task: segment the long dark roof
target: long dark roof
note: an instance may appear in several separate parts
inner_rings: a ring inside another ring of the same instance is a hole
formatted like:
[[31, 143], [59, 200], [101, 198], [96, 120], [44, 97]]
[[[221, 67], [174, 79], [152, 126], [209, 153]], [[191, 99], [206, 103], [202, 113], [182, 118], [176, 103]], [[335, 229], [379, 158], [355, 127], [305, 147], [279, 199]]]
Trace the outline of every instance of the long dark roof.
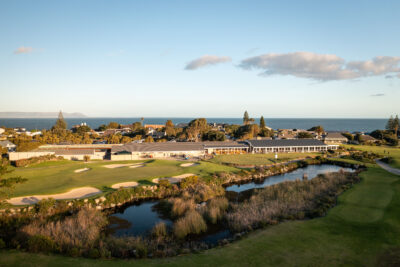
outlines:
[[249, 145], [243, 142], [228, 142], [216, 141], [214, 142], [202, 142], [202, 143], [204, 146], [204, 148], [245, 148]]
[[302, 146], [328, 146], [322, 142], [322, 141], [314, 139], [277, 139], [275, 140], [247, 140], [248, 143], [253, 147], [273, 147]]
[[164, 143], [158, 142], [154, 143], [132, 143], [121, 146], [114, 146], [111, 151], [112, 153], [125, 152], [123, 151], [132, 152], [148, 152], [169, 151], [199, 151], [203, 150], [203, 146], [201, 143], [187, 142], [166, 142]]
[[325, 137], [325, 139], [340, 139], [347, 140], [347, 138], [340, 133], [338, 132], [332, 132], [328, 133]]
[[248, 147], [248, 144], [241, 142], [169, 142], [161, 143], [155, 142], [157, 143], [132, 143], [121, 146], [117, 146], [113, 147], [111, 151], [112, 153], [125, 152], [147, 152], [170, 151], [201, 151], [207, 148], [244, 148]]
[[55, 155], [93, 155], [95, 150], [93, 149], [62, 149], [58, 150], [55, 150]]

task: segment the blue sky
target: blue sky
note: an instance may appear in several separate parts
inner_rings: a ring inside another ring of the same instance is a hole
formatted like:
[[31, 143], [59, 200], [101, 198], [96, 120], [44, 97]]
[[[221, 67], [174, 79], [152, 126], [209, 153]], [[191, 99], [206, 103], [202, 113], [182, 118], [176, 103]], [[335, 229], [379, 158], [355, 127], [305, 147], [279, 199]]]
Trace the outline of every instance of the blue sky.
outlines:
[[251, 116], [280, 117], [365, 117], [378, 118], [400, 113], [400, 68], [399, 1], [273, 1], [135, 1], [10, 1], [0, 1], [0, 84], [1, 100], [0, 111], [50, 111], [81, 112], [89, 116], [216, 117], [241, 117], [244, 110], [248, 110]]

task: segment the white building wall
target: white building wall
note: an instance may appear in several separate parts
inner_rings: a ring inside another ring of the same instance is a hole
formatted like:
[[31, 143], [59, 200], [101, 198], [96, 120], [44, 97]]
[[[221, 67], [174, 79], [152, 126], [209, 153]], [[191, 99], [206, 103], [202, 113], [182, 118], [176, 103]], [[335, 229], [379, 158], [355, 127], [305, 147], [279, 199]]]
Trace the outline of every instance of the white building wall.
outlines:
[[45, 152], [10, 152], [9, 155], [9, 159], [10, 161], [14, 161], [22, 159], [28, 159], [34, 157], [44, 156], [47, 155], [52, 155], [56, 153], [54, 152], [47, 151]]

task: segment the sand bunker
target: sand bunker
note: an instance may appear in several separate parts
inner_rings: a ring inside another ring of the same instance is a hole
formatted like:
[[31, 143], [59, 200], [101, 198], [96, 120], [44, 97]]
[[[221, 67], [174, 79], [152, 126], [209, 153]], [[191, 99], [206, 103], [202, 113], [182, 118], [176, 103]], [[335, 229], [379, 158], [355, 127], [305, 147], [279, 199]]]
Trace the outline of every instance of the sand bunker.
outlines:
[[189, 167], [199, 165], [199, 163], [195, 163], [191, 162], [192, 163], [186, 163], [179, 165], [182, 167]]
[[85, 168], [81, 169], [78, 169], [73, 172], [78, 173], [84, 172], [90, 170], [90, 168]]
[[189, 173], [185, 174], [184, 174], [176, 176], [170, 177], [160, 178], [156, 178], [151, 181], [154, 183], [158, 183], [160, 179], [161, 180], [167, 180], [171, 183], [177, 183], [181, 181], [183, 179], [191, 176], [195, 176], [195, 174]]
[[126, 182], [122, 183], [118, 183], [111, 186], [111, 188], [116, 189], [118, 189], [122, 187], [125, 188], [134, 187], [138, 185], [138, 183], [136, 182]]
[[136, 164], [136, 165], [129, 166], [129, 168], [133, 168], [144, 167], [145, 165], [141, 163], [140, 164]]
[[52, 198], [59, 200], [64, 199], [73, 199], [86, 198], [97, 194], [102, 192], [102, 191], [96, 188], [92, 187], [82, 187], [80, 188], [76, 188], [69, 191], [65, 193], [50, 195], [39, 195], [20, 197], [12, 198], [8, 200], [7, 200], [10, 204], [15, 205], [25, 205], [34, 204], [38, 202], [43, 199]]
[[116, 168], [127, 167], [129, 166], [131, 168], [141, 167], [145, 165], [142, 163], [136, 163], [134, 164], [130, 163], [128, 164], [115, 164], [103, 165], [103, 167], [108, 168], [112, 168], [110, 169]]

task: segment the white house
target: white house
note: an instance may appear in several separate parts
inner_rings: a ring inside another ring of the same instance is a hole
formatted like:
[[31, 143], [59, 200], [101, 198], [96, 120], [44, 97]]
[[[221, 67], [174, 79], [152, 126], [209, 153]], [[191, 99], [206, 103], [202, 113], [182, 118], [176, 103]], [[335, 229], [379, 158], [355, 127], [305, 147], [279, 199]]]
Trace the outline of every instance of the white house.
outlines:
[[9, 152], [14, 151], [15, 151], [16, 147], [16, 145], [11, 142], [7, 140], [3, 141], [0, 141], [0, 147], [7, 148], [7, 149]]

